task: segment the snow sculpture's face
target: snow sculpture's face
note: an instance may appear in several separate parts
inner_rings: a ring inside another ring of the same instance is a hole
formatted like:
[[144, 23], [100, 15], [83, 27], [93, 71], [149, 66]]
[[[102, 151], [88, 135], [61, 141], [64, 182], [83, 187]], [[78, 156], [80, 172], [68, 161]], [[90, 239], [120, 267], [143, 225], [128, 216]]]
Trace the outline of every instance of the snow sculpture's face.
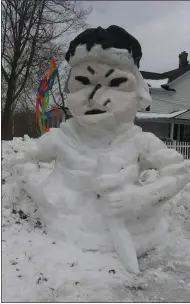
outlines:
[[133, 120], [139, 107], [139, 97], [137, 91], [137, 82], [133, 73], [128, 70], [124, 71], [99, 62], [85, 62], [73, 67], [71, 72], [71, 76], [69, 80], [68, 86], [70, 93], [68, 96], [67, 103], [70, 110], [74, 118], [84, 122], [89, 122], [98, 123], [110, 117], [120, 119], [123, 117], [128, 120]]

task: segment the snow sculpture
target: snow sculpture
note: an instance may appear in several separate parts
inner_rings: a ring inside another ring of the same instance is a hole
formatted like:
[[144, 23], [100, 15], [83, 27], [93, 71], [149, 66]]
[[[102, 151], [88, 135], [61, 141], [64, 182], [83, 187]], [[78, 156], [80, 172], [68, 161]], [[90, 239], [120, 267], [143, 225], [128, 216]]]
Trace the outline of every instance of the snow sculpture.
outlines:
[[[86, 236], [86, 245], [93, 246], [95, 239], [91, 236], [97, 234], [97, 239], [103, 245], [100, 240], [104, 232], [111, 241], [113, 247], [128, 271], [139, 272], [138, 257], [156, 246], [161, 240], [167, 230], [167, 223], [163, 213], [163, 205], [186, 186], [188, 179], [188, 173], [182, 156], [175, 151], [170, 149], [153, 134], [142, 132], [141, 128], [134, 125], [133, 121], [137, 111], [150, 105], [151, 99], [147, 85], [144, 81], [138, 69], [142, 54], [140, 43], [123, 29], [117, 26], [111, 26], [106, 29], [101, 28], [89, 29], [80, 34], [72, 41], [65, 57], [72, 69], [68, 85], [70, 92], [68, 96], [67, 103], [73, 117], [57, 129], [52, 129], [36, 141], [36, 145], [32, 147], [14, 163], [21, 187], [26, 190], [37, 203], [41, 212], [41, 216], [46, 225], [61, 235], [73, 239], [75, 243], [82, 245], [81, 230]], [[55, 170], [39, 185], [34, 182], [37, 166], [32, 167], [31, 162], [49, 162], [55, 159]], [[71, 216], [73, 219], [69, 231], [64, 224]], [[97, 219], [96, 214], [101, 214], [101, 224]], [[30, 163], [28, 168], [26, 162]]]

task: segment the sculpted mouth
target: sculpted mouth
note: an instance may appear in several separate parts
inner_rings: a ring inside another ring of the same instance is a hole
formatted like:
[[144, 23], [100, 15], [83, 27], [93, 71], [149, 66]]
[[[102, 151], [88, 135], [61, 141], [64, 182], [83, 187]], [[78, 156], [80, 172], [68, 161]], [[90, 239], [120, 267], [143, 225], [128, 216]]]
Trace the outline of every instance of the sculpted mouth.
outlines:
[[91, 109], [93, 110], [89, 110], [85, 112], [85, 115], [92, 115], [105, 113], [107, 112], [102, 110], [96, 109]]

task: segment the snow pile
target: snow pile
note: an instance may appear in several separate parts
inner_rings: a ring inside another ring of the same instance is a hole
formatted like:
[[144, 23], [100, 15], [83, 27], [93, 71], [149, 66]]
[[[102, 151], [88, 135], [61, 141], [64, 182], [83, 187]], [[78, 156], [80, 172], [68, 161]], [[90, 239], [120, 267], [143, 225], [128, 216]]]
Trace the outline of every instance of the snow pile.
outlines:
[[[20, 189], [8, 171], [7, 165], [13, 154], [20, 158], [24, 151], [35, 149], [36, 141], [28, 139], [24, 141], [20, 138], [16, 138], [11, 142], [3, 142], [2, 149], [2, 195], [3, 199], [2, 212], [2, 238], [3, 254], [2, 273], [3, 301], [39, 302], [54, 302], [73, 301], [80, 302], [117, 301], [122, 302], [151, 301], [178, 301], [183, 302], [189, 300], [190, 266], [189, 252], [190, 248], [190, 225], [190, 184], [172, 200], [165, 205], [165, 211], [170, 225], [169, 234], [165, 236], [164, 242], [140, 258], [139, 262], [141, 273], [137, 275], [133, 275], [125, 271], [123, 265], [116, 254], [111, 248], [105, 233], [103, 233], [102, 220], [97, 211], [86, 205], [82, 211], [72, 209], [74, 198], [70, 197], [70, 209], [67, 209], [67, 215], [62, 219], [65, 236], [61, 235], [56, 236], [46, 229], [40, 215], [39, 208], [27, 193]], [[27, 169], [28, 176], [32, 173], [36, 183], [42, 183], [55, 171], [55, 164], [53, 160], [51, 163], [39, 163], [37, 174], [34, 174], [34, 167], [28, 164]], [[49, 191], [55, 194], [57, 178]], [[100, 224], [102, 239], [97, 236], [97, 228]], [[85, 224], [92, 229], [87, 236]], [[150, 179], [148, 174], [148, 181], [154, 182], [156, 175]], [[81, 249], [85, 242], [88, 248]], [[79, 234], [79, 226], [85, 223], [81, 229]], [[79, 209], [82, 207], [78, 197]], [[81, 216], [84, 211], [84, 217], [81, 222]], [[67, 197], [70, 193], [64, 193]], [[94, 224], [94, 232], [92, 228]]]

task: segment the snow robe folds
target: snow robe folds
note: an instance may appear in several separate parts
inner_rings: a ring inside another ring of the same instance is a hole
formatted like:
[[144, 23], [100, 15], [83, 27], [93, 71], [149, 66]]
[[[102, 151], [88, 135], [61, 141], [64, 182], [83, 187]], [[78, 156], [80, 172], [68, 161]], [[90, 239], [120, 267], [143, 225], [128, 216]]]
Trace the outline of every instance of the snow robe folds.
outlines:
[[[124, 264], [126, 269], [138, 273], [138, 257], [155, 247], [161, 240], [168, 226], [162, 210], [163, 204], [185, 187], [189, 180], [188, 170], [181, 155], [175, 151], [167, 148], [165, 144], [152, 134], [143, 132], [140, 128], [129, 122], [111, 130], [102, 129], [96, 125], [93, 133], [89, 133], [89, 128], [78, 124], [73, 118], [65, 123], [61, 123], [60, 129], [52, 129], [36, 141], [33, 141], [33, 145], [20, 156], [9, 164], [21, 188], [29, 194], [38, 206], [43, 220], [50, 232], [61, 238], [66, 238], [78, 245], [83, 250], [89, 249], [98, 250], [115, 250]], [[40, 184], [34, 181], [39, 172], [37, 162], [50, 162], [55, 159], [54, 171], [44, 180]]]

